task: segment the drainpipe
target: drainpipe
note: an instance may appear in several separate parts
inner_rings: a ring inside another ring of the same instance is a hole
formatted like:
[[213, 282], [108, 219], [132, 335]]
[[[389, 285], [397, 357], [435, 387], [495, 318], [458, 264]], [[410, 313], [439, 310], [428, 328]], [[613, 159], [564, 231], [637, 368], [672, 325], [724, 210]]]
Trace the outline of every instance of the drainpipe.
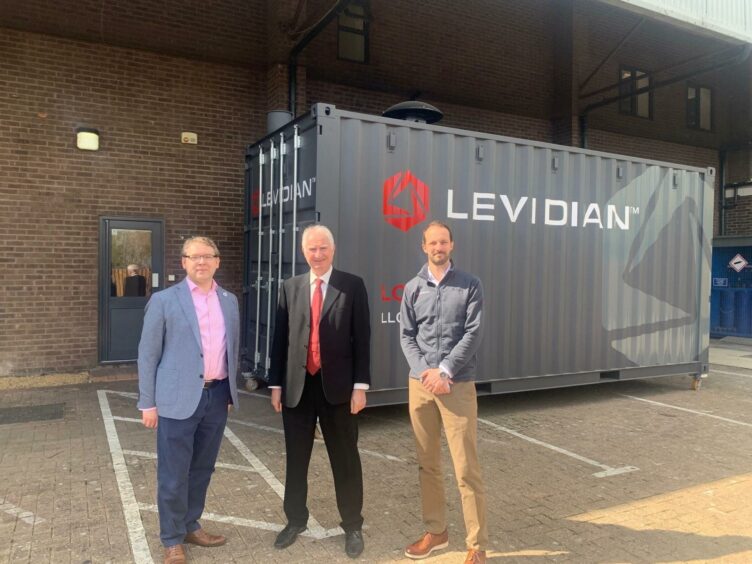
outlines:
[[725, 236], [725, 211], [726, 207], [725, 202], [725, 187], [727, 159], [727, 153], [726, 149], [721, 149], [719, 152], [719, 183], [720, 187], [719, 194], [719, 225], [718, 223], [719, 231], [719, 236]]
[[297, 69], [297, 60], [299, 55], [306, 46], [336, 17], [347, 7], [351, 0], [338, 0], [332, 7], [292, 48], [290, 52], [288, 64], [289, 96], [289, 107], [293, 120], [296, 116]]
[[587, 124], [588, 118], [587, 113], [584, 113], [578, 116], [579, 120], [580, 147], [583, 148], [587, 148]]
[[587, 148], [586, 140], [587, 136], [587, 114], [596, 109], [606, 106], [624, 99], [629, 98], [645, 93], [652, 92], [656, 90], [693, 77], [730, 66], [744, 62], [752, 52], [752, 45], [745, 45], [736, 55], [725, 61], [688, 73], [666, 80], [654, 83], [649, 86], [638, 89], [632, 92], [604, 99], [586, 106], [580, 115], [580, 122], [581, 148]]

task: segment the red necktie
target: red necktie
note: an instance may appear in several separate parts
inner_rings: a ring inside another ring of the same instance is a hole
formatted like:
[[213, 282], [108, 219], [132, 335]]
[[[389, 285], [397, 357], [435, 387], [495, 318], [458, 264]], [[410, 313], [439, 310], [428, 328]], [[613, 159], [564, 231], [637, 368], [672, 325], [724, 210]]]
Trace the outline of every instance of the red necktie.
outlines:
[[319, 328], [320, 319], [323, 302], [323, 294], [321, 286], [322, 282], [322, 278], [318, 278], [314, 281], [316, 285], [311, 302], [311, 321], [309, 343], [306, 368], [310, 375], [318, 372], [321, 367]]

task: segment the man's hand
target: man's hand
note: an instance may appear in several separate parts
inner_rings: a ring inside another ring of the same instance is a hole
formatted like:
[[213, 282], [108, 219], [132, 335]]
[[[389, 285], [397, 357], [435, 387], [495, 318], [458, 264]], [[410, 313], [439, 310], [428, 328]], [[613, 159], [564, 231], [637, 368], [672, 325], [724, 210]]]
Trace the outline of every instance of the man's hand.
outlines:
[[351, 397], [351, 414], [355, 415], [361, 411], [366, 405], [366, 391], [362, 389], [353, 389]]
[[280, 413], [282, 410], [282, 404], [281, 400], [282, 392], [281, 388], [271, 388], [271, 404], [275, 412]]
[[436, 395], [447, 394], [451, 392], [451, 381], [448, 379], [442, 379], [440, 373], [441, 372], [439, 368], [432, 368], [424, 371], [421, 375], [420, 380], [426, 390]]
[[158, 424], [158, 413], [156, 407], [151, 409], [145, 410], [142, 411], [142, 421], [145, 427], [152, 429], [156, 429]]

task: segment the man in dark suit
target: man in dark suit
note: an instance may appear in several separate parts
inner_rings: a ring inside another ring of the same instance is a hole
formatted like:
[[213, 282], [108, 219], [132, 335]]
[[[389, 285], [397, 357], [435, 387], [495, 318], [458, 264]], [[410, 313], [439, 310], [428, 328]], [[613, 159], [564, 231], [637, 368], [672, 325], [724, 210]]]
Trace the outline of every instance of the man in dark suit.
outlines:
[[187, 275], [182, 282], [153, 295], [147, 305], [138, 356], [139, 390], [138, 408], [142, 411], [142, 421], [147, 428], [157, 429], [157, 479], [160, 537], [165, 550], [164, 564], [183, 564], [186, 558], [182, 542], [213, 548], [225, 544], [225, 536], [207, 533], [198, 522], [203, 512], [207, 490], [219, 450], [230, 406], [238, 405], [236, 381], [239, 353], [239, 311], [237, 297], [217, 285], [213, 277], [220, 263], [218, 247], [207, 237], [194, 237], [184, 242], [182, 263]]
[[127, 267], [127, 275], [124, 282], [124, 290], [123, 295], [127, 297], [137, 297], [146, 296], [146, 278], [139, 273], [139, 265], [135, 264], [129, 264]]
[[275, 547], [281, 549], [291, 545], [306, 528], [309, 512], [307, 506], [307, 477], [317, 417], [320, 424], [333, 472], [337, 503], [345, 533], [345, 552], [353, 559], [363, 552], [362, 522], [363, 485], [361, 464], [357, 444], [358, 434], [357, 415], [366, 405], [365, 390], [370, 386], [370, 325], [367, 293], [362, 278], [332, 268], [335, 246], [331, 231], [323, 225], [312, 225], [302, 233], [302, 250], [311, 271], [286, 280], [280, 290], [271, 358], [270, 374], [271, 402], [276, 412], [282, 411], [287, 455], [284, 509], [288, 523], [275, 540]]

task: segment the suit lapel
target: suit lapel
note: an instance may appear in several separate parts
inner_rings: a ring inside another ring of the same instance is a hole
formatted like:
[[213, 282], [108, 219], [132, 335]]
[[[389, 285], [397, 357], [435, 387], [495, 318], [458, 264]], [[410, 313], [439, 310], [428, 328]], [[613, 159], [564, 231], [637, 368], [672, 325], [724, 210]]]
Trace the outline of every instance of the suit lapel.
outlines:
[[231, 325], [233, 318], [231, 310], [231, 303], [227, 291], [217, 285], [216, 291], [224, 319], [228, 358], [234, 358], [235, 351], [233, 350], [234, 343], [230, 336], [234, 328]]
[[298, 291], [302, 293], [302, 298], [299, 303], [303, 304], [303, 314], [305, 322], [305, 327], [310, 327], [311, 296], [310, 279], [310, 273], [307, 273], [300, 276], [299, 286]]
[[340, 284], [340, 278], [337, 270], [333, 270], [331, 274], [322, 309], [321, 318], [323, 319], [332, 305], [337, 299], [341, 293]]
[[192, 331], [200, 349], [203, 350], [198, 321], [189, 286], [186, 280], [183, 280], [177, 289], [179, 302], [187, 318]]

